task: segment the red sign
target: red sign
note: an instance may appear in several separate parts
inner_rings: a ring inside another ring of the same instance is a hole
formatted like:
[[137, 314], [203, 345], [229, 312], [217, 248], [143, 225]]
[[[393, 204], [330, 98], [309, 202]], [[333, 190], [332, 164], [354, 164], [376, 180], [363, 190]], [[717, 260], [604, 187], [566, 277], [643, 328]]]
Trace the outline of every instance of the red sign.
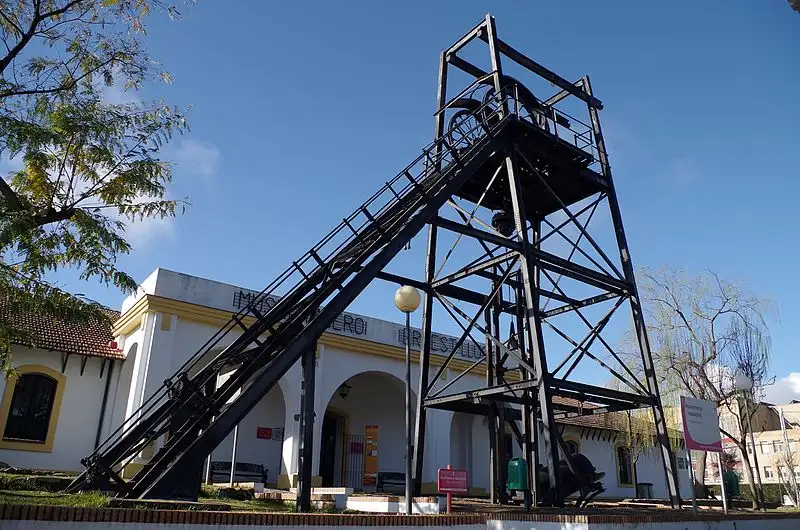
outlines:
[[438, 469], [438, 491], [441, 493], [468, 493], [468, 476], [466, 470], [444, 469]]
[[260, 439], [265, 439], [269, 440], [272, 439], [273, 435], [273, 428], [257, 427], [257, 438]]

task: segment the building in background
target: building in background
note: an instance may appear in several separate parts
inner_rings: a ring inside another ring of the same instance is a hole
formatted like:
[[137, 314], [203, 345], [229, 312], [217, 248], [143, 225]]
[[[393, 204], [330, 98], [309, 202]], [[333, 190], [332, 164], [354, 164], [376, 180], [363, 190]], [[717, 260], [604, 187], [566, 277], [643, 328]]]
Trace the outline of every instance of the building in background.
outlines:
[[[751, 423], [754, 432], [755, 448], [748, 437], [746, 446], [754, 477], [756, 470], [753, 455], [757, 457], [761, 479], [764, 484], [786, 484], [790, 473], [800, 481], [800, 403], [792, 402], [788, 404], [778, 405], [763, 402], [758, 404]], [[744, 479], [743, 462], [739, 448], [730, 438], [723, 438], [723, 447], [732, 457], [734, 469]], [[721, 410], [720, 419], [722, 428], [734, 436], [739, 437], [738, 419], [734, 413], [726, 408]], [[709, 484], [719, 484], [719, 475], [715, 460], [707, 459], [706, 468]]]
[[[257, 293], [248, 289], [158, 268], [142, 283], [138, 293], [125, 299], [112, 330], [69, 328], [58, 322], [32, 318], [30, 324], [42, 338], [39, 348], [16, 346], [12, 354], [21, 376], [0, 383], [2, 401], [0, 460], [17, 468], [82, 470], [81, 460], [129, 417], [238, 310], [250, 302]], [[350, 313], [341, 314], [318, 341], [313, 470], [315, 485], [348, 487], [374, 491], [381, 475], [404, 472], [404, 366], [406, 333], [404, 325]], [[295, 486], [298, 468], [301, 369], [295, 365], [238, 426], [236, 463], [244, 464], [267, 484], [283, 488]], [[625, 443], [625, 413], [559, 419], [568, 450], [586, 455], [600, 472], [604, 472], [605, 497], [627, 498], [636, 496], [634, 482], [651, 484], [654, 497], [667, 497], [662, 462], [655, 447], [633, 454]], [[484, 417], [433, 409], [428, 414], [423, 482], [426, 493], [435, 491], [437, 470], [448, 465], [467, 470], [472, 494], [485, 494], [489, 483], [488, 425]], [[483, 355], [477, 345], [465, 342], [440, 378], [449, 381]], [[211, 470], [231, 465], [233, 432], [211, 454]], [[444, 359], [456, 344], [457, 338], [435, 333], [432, 348], [435, 359]], [[471, 389], [486, 380], [480, 366], [452, 385], [454, 391]], [[680, 493], [688, 497], [690, 483], [685, 450], [677, 453]], [[129, 477], [159, 449], [149, 445], [123, 473]], [[509, 428], [505, 440], [512, 456], [522, 456]], [[413, 352], [412, 381], [418, 381], [418, 357]], [[412, 331], [412, 349], [419, 349], [419, 330]]]
[[[126, 354], [113, 342], [113, 334], [106, 324], [73, 325], [36, 315], [15, 312], [13, 318], [37, 338], [34, 344], [16, 342], [12, 347], [12, 356], [17, 372], [8, 378], [0, 377], [0, 462], [19, 467], [50, 469], [80, 469], [80, 459], [89, 454], [107, 433], [107, 425], [120, 422], [126, 413], [120, 403], [129, 390], [120, 377], [124, 371]], [[10, 317], [9, 308], [0, 304], [0, 309], [6, 318]], [[110, 311], [109, 316], [113, 319], [120, 317], [118, 312]]]

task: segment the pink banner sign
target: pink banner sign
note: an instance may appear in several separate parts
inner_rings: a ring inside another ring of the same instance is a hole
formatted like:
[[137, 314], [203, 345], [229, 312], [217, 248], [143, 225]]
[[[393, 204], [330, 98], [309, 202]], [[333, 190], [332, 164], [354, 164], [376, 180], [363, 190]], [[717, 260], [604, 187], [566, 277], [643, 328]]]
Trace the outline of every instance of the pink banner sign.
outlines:
[[722, 452], [722, 447], [721, 437], [719, 429], [719, 417], [715, 402], [681, 396], [681, 408], [684, 436], [687, 449], [714, 452]]

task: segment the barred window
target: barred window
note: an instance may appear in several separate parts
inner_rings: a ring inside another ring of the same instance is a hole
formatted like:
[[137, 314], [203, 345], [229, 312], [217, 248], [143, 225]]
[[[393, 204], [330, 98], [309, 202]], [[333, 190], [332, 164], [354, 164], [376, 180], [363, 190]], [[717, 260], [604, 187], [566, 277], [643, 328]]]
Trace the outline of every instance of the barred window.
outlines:
[[631, 452], [629, 448], [624, 446], [619, 446], [616, 448], [617, 466], [618, 476], [620, 485], [633, 485], [633, 461]]
[[3, 440], [21, 441], [39, 443], [46, 443], [58, 382], [54, 379], [41, 373], [27, 373], [20, 376], [16, 383], [3, 435]]

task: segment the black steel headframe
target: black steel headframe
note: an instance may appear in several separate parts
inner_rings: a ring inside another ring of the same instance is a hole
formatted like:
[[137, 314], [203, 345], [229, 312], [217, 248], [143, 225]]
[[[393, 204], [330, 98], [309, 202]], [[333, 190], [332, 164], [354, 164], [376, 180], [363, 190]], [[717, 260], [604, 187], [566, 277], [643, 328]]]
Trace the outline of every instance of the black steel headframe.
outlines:
[[[599, 492], [593, 477], [584, 476], [565, 448], [557, 423], [571, 418], [646, 407], [653, 411], [669, 495], [675, 506], [679, 501], [674, 464], [623, 226], [598, 116], [602, 104], [592, 93], [588, 76], [571, 83], [497, 39], [494, 20], [490, 15], [441, 55], [435, 139], [422, 153], [292, 265], [238, 313], [198, 351], [107, 440], [83, 461], [87, 469], [70, 488], [114, 488], [128, 498], [196, 497], [203, 461], [296, 362], [302, 362], [298, 510], [310, 510], [313, 404], [316, 343], [328, 326], [375, 279], [415, 286], [424, 292], [414, 467], [415, 488], [421, 486], [428, 409], [484, 415], [488, 417], [492, 500], [505, 502], [505, 431], [511, 429], [529, 465], [529, 499], [534, 503], [563, 504], [559, 448], [583, 498]], [[638, 368], [622, 358], [603, 335], [608, 324], [621, 307], [630, 307], [636, 334]], [[426, 226], [428, 231], [424, 279], [414, 279], [392, 273], [385, 267]], [[434, 318], [453, 320], [463, 332], [447, 354], [432, 363]], [[607, 371], [623, 390], [577, 381], [578, 366], [588, 360]], [[524, 74], [555, 84], [561, 91], [545, 99], [536, 96], [525, 79], [504, 74], [506, 62], [521, 66]], [[488, 44], [488, 68], [481, 69], [458, 54], [474, 40]], [[608, 212], [614, 244], [597, 237], [589, 224], [601, 208]], [[119, 471], [140, 456], [146, 446], [158, 448], [129, 481]], [[448, 92], [448, 73], [453, 66], [473, 78], [451, 97]], [[466, 391], [449, 390], [476, 371], [485, 375], [482, 386]], [[481, 354], [467, 366], [452, 361], [465, 344]], [[579, 101], [589, 117], [582, 121], [559, 107], [569, 101]], [[569, 353], [552, 369], [547, 357], [564, 350]], [[560, 324], [565, 315], [573, 316], [578, 327]], [[447, 253], [438, 250], [450, 238], [455, 240]], [[445, 371], [457, 372], [444, 383], [440, 377]], [[568, 244], [549, 248], [556, 239]], [[221, 373], [232, 374], [217, 385]]]
[[[488, 120], [473, 111], [481, 105], [497, 111], [493, 119], [508, 115], [514, 116], [519, 133], [510, 137], [497, 154], [458, 191], [454, 197], [472, 205], [471, 211], [448, 201], [458, 212], [455, 220], [438, 216], [430, 224], [424, 298], [414, 468], [417, 489], [421, 485], [427, 408], [436, 408], [489, 416], [492, 500], [505, 502], [505, 447], [501, 439], [507, 423], [515, 433], [529, 465], [532, 502], [564, 503], [559, 482], [559, 447], [569, 468], [578, 475], [556, 425], [557, 419], [640, 408], [652, 409], [664, 467], [667, 490], [674, 506], [680, 504], [673, 458], [623, 226], [598, 116], [603, 103], [593, 95], [588, 76], [572, 83], [519, 52], [497, 37], [494, 19], [489, 15], [441, 54], [435, 135], [460, 149], [473, 140], [460, 131], [478, 121], [486, 127]], [[453, 350], [432, 378], [430, 372], [434, 303], [441, 305], [463, 327], [461, 341], [474, 341], [473, 330], [485, 336], [485, 355], [439, 388], [436, 384], [455, 354]], [[631, 308], [637, 340], [639, 369], [633, 371], [602, 335], [613, 314], [624, 304]], [[437, 270], [437, 242], [446, 231], [478, 241], [481, 250], [472, 261], [455, 272], [440, 277]], [[615, 237], [617, 260], [612, 259], [588, 228], [600, 205], [607, 207]], [[582, 359], [597, 362], [625, 391], [579, 382], [571, 378]], [[531, 76], [558, 86], [559, 92], [541, 100], [520, 81], [505, 74], [503, 69], [509, 61]], [[570, 345], [569, 354], [553, 369], [548, 366], [548, 340], [543, 328]], [[480, 366], [485, 364], [486, 386], [448, 394], [447, 389]], [[472, 41], [482, 41], [488, 48], [489, 69], [482, 68], [459, 55]], [[484, 292], [449, 294], [443, 292], [472, 276], [491, 282]], [[448, 78], [452, 67], [466, 73], [473, 81], [449, 98]], [[553, 321], [570, 312], [589, 329], [575, 339], [575, 329], [565, 330]], [[579, 100], [588, 115], [583, 122], [558, 108], [565, 100]], [[563, 285], [562, 278], [595, 290], [589, 295], [576, 297]], [[540, 466], [537, 445], [541, 446], [548, 491], [537, 491]], [[585, 313], [589, 307], [604, 303], [611, 306], [601, 318], [592, 321]], [[570, 244], [559, 252], [545, 250], [547, 239], [560, 236]], [[501, 314], [513, 325], [506, 340], [502, 340]], [[464, 312], [453, 300], [475, 304], [478, 311]], [[603, 346], [609, 359], [603, 359], [590, 349], [596, 343]], [[476, 213], [481, 210], [493, 212], [491, 224], [482, 221]], [[578, 237], [564, 235], [568, 225]], [[559, 223], [552, 220], [556, 213], [564, 219]], [[547, 309], [553, 301], [560, 305]]]

